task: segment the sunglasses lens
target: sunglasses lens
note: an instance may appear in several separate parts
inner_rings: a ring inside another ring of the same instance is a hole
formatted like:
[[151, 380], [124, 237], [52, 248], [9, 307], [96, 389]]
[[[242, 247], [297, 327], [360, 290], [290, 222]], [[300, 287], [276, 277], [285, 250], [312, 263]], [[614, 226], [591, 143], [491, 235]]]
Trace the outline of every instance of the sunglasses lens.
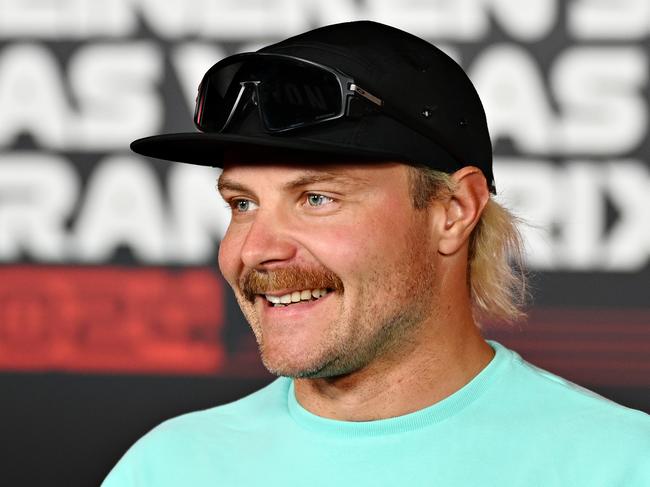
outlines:
[[217, 69], [212, 69], [207, 73], [200, 84], [195, 106], [194, 121], [197, 127], [204, 132], [218, 132], [222, 130], [233, 108], [242, 94], [242, 87], [238, 81], [243, 81], [245, 63], [241, 62], [223, 65]]
[[283, 62], [273, 66], [273, 71], [269, 71], [269, 75], [258, 85], [263, 121], [266, 128], [271, 131], [281, 131], [308, 125], [338, 117], [343, 113], [342, 90], [339, 82], [335, 74], [323, 69], [304, 63]]
[[204, 132], [221, 132], [234, 112], [242, 108], [252, 92], [252, 87], [256, 85], [262, 121], [267, 131], [276, 132], [309, 125], [341, 116], [344, 110], [342, 88], [336, 75], [327, 70], [299, 60], [289, 59], [278, 56], [261, 56], [250, 55], [239, 61], [220, 66], [218, 64], [206, 74], [199, 89], [194, 118], [197, 127]]

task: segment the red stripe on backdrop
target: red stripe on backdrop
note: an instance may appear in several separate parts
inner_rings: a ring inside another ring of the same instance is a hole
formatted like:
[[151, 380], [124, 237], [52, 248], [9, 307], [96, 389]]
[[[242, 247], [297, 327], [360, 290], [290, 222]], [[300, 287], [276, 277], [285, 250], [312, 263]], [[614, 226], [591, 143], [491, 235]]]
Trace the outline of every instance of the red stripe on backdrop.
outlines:
[[224, 320], [223, 291], [221, 281], [212, 271], [196, 269], [172, 270], [155, 268], [7, 266], [0, 268], [0, 370], [25, 371], [45, 371], [50, 370], [75, 372], [168, 373], [212, 374], [220, 371], [224, 362], [224, 348], [221, 342], [220, 333]]
[[527, 323], [512, 329], [506, 329], [495, 325], [486, 327], [485, 336], [496, 340], [521, 354], [523, 358], [540, 367], [581, 385], [633, 387], [650, 387], [650, 310], [640, 309], [534, 309]]

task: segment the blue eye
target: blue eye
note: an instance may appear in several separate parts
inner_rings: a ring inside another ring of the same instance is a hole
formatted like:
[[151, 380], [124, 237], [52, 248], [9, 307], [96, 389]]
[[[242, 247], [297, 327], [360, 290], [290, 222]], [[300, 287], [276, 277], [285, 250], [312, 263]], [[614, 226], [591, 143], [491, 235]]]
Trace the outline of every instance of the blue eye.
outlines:
[[315, 207], [323, 206], [323, 205], [332, 201], [334, 201], [330, 198], [326, 196], [318, 194], [310, 194], [307, 196], [307, 200], [310, 206]]
[[239, 199], [231, 201], [230, 206], [233, 210], [239, 213], [243, 213], [248, 212], [254, 208], [251, 208], [255, 205], [252, 201], [245, 199]]

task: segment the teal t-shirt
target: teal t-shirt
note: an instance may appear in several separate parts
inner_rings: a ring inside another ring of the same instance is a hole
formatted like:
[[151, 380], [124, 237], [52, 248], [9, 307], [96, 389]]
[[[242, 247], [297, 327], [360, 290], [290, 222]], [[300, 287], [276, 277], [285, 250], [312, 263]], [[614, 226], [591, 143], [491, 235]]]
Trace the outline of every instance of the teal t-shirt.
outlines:
[[517, 353], [494, 341], [488, 341], [496, 353], [490, 363], [463, 388], [432, 406], [399, 417], [365, 422], [349, 422], [321, 418], [305, 410], [295, 399], [292, 379], [279, 378], [261, 390], [233, 403], [177, 417], [161, 424], [135, 443], [107, 477], [102, 487], [167, 486], [199, 487], [234, 486], [361, 486], [574, 487], [650, 487], [650, 416], [640, 411], [626, 408], [524, 361]]

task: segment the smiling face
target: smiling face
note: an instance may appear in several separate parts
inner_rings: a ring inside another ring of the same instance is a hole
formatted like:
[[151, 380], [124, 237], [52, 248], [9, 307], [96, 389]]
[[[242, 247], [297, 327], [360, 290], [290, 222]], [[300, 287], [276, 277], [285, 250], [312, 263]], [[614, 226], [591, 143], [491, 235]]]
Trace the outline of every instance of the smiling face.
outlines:
[[219, 182], [220, 193], [232, 208], [232, 220], [219, 249], [219, 264], [255, 334], [265, 366], [274, 374], [295, 377], [331, 377], [353, 372], [379, 359], [397, 359], [417, 337], [417, 332], [424, 320], [437, 310], [435, 267], [436, 246], [428, 210], [414, 210], [411, 199], [407, 167], [401, 164], [289, 165], [238, 164], [234, 162], [225, 167]]

